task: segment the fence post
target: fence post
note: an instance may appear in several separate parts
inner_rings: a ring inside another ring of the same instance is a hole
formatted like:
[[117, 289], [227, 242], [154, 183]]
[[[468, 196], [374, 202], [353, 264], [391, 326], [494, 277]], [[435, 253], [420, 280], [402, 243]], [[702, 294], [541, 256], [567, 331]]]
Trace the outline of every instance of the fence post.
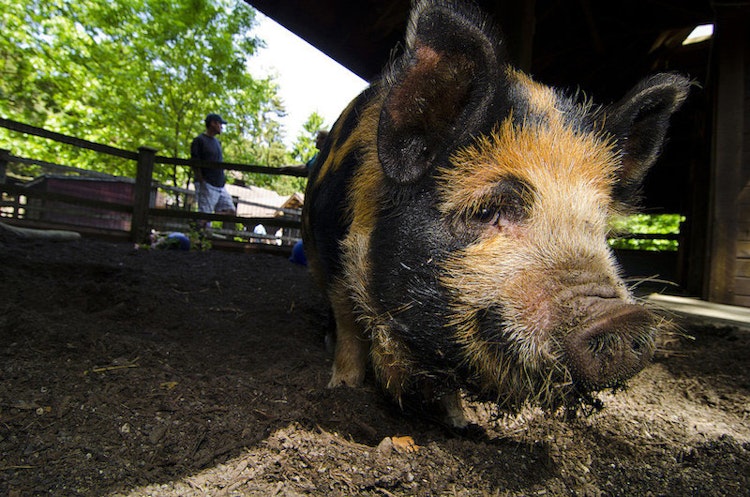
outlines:
[[148, 147], [143, 146], [138, 148], [138, 158], [134, 197], [133, 213], [131, 223], [131, 238], [134, 243], [142, 243], [145, 241], [148, 228], [148, 210], [150, 206], [152, 178], [155, 160], [155, 155], [158, 150]]
[[7, 176], [7, 166], [9, 162], [10, 150], [6, 149], [0, 149], [0, 184], [5, 184]]

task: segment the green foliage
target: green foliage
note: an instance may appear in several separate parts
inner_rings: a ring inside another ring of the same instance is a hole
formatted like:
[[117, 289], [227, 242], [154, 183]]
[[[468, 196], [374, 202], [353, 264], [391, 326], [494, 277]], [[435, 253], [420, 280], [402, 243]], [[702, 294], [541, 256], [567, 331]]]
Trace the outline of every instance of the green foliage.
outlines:
[[[290, 154], [280, 141], [268, 141], [261, 146], [255, 145], [256, 154], [247, 154], [249, 163], [271, 167], [279, 167], [293, 163], [304, 164], [317, 153], [315, 142], [318, 131], [322, 129], [324, 118], [314, 111], [303, 126], [304, 130], [297, 138]], [[275, 176], [250, 173], [242, 174], [242, 179], [247, 183], [273, 190], [283, 195], [290, 195], [296, 192], [305, 192], [306, 178], [290, 176]], [[252, 148], [253, 144], [247, 144]]]
[[303, 125], [304, 132], [300, 133], [293, 147], [292, 155], [295, 160], [304, 164], [308, 161], [317, 153], [316, 142], [317, 133], [321, 130], [324, 122], [324, 117], [314, 111]]
[[679, 242], [675, 240], [654, 238], [654, 239], [625, 238], [624, 235], [640, 234], [651, 235], [667, 234], [676, 235], [680, 233], [680, 225], [686, 218], [678, 214], [637, 214], [613, 219], [610, 226], [612, 236], [609, 240], [610, 246], [617, 249], [624, 249], [658, 251], [677, 251]]
[[[221, 137], [227, 160], [234, 162], [281, 164], [289, 159], [281, 141], [278, 119], [284, 112], [273, 80], [252, 78], [246, 64], [261, 42], [251, 35], [256, 12], [241, 0], [78, 0], [27, 0], [15, 3], [5, 0], [0, 18], [0, 116], [69, 135], [130, 150], [149, 145], [161, 155], [188, 158], [191, 140], [204, 129], [203, 119], [208, 112], [218, 112], [230, 123]], [[136, 163], [85, 151], [46, 140], [25, 137], [0, 128], [0, 147], [11, 149], [13, 154], [115, 174], [134, 176]], [[189, 168], [157, 167], [154, 177], [164, 182], [186, 187], [190, 175]]]

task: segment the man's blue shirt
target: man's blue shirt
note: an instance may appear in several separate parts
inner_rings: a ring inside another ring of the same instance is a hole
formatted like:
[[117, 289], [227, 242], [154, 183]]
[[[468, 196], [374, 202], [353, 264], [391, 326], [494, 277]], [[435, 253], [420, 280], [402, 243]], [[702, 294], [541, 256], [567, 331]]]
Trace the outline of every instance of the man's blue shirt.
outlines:
[[[191, 158], [207, 161], [219, 162], [223, 162], [223, 155], [220, 142], [214, 137], [202, 133], [193, 140], [191, 147]], [[204, 180], [210, 184], [217, 187], [223, 187], [226, 181], [224, 169], [204, 168], [202, 166], [201, 170]]]

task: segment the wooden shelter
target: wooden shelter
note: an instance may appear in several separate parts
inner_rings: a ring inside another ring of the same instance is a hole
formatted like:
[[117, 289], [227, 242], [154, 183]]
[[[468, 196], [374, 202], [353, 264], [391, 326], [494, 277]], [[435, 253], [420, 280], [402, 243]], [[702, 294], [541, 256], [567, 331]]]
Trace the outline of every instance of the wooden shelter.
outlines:
[[[43, 174], [23, 186], [29, 191], [50, 193], [84, 198], [105, 203], [110, 202], [125, 207], [132, 203], [135, 189], [135, 181], [129, 178], [115, 177], [108, 178], [67, 175]], [[99, 207], [74, 205], [68, 202], [52, 199], [31, 198], [25, 208], [26, 219], [49, 223], [67, 224], [73, 226], [129, 231], [131, 227], [131, 213], [120, 210], [112, 210], [103, 206]], [[150, 204], [155, 207], [165, 207], [165, 198], [154, 188], [151, 192]]]
[[[599, 102], [615, 101], [644, 76], [657, 71], [677, 71], [691, 76], [696, 84], [686, 104], [673, 121], [670, 139], [660, 160], [646, 178], [644, 208], [649, 213], [680, 213], [688, 219], [681, 230], [680, 249], [674, 274], [688, 292], [714, 302], [750, 306], [750, 66], [750, 3], [744, 0], [637, 0], [602, 2], [587, 0], [479, 0], [475, 2], [495, 18], [505, 33], [509, 53], [514, 62], [544, 84], [583, 91]], [[403, 37], [411, 0], [245, 0], [366, 80], [375, 77], [389, 60]], [[714, 24], [714, 37], [701, 43], [683, 45], [683, 41], [697, 25]]]

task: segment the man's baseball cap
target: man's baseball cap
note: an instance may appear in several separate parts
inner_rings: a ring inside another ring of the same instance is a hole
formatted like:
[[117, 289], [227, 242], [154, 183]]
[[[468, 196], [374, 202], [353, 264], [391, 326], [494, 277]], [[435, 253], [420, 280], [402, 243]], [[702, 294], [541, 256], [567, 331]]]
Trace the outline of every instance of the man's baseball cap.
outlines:
[[214, 121], [218, 121], [222, 124], [227, 124], [227, 122], [223, 120], [221, 116], [217, 114], [208, 114], [205, 119], [205, 123], [208, 125], [209, 123]]

